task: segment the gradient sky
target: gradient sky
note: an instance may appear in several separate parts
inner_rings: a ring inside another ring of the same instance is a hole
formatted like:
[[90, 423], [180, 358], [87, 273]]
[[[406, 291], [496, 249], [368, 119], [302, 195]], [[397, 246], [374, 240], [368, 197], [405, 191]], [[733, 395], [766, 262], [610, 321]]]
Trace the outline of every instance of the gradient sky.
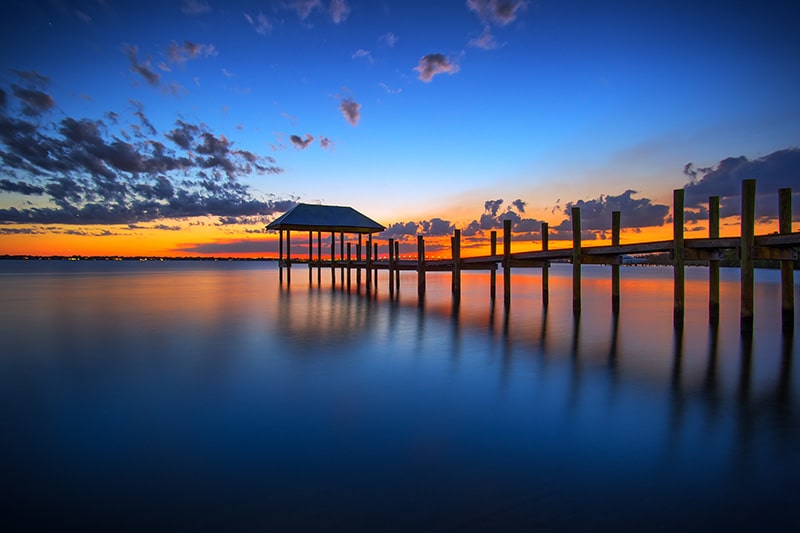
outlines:
[[350, 205], [390, 228], [384, 235], [410, 240], [417, 232], [436, 237], [460, 228], [466, 238], [479, 238], [510, 216], [523, 237], [536, 240], [541, 221], [550, 222], [554, 240], [569, 238], [569, 207], [580, 204], [587, 238], [605, 238], [613, 210], [622, 210], [623, 242], [670, 234], [672, 189], [687, 187], [687, 230], [704, 237], [707, 196], [722, 195], [723, 216], [737, 214], [741, 179], [758, 178], [758, 209], [767, 229], [776, 230], [777, 188], [793, 186], [796, 231], [800, 186], [800, 6], [787, 2], [624, 2], [455, 0], [451, 1], [311, 0], [254, 1], [182, 0], [152, 2], [11, 0], [3, 3], [0, 31], [0, 254], [275, 255], [275, 235], [264, 234], [264, 225], [297, 202]]

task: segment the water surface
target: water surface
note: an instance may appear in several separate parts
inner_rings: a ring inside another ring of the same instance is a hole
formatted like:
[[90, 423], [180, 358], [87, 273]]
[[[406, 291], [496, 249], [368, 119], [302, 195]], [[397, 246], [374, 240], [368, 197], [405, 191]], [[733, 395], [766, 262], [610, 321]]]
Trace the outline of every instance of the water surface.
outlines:
[[610, 311], [610, 269], [584, 266], [583, 311], [577, 320], [571, 312], [571, 270], [567, 264], [552, 267], [550, 306], [542, 309], [539, 271], [514, 271], [510, 311], [503, 307], [502, 282], [492, 306], [487, 273], [464, 273], [460, 302], [453, 302], [448, 273], [429, 274], [425, 300], [417, 300], [415, 273], [403, 273], [400, 292], [390, 297], [383, 272], [377, 293], [332, 281], [326, 270], [309, 285], [306, 267], [294, 268], [290, 286], [280, 285], [274, 264], [235, 262], [0, 262], [0, 336], [0, 459], [3, 521], [22, 529], [205, 530], [562, 530], [799, 528], [800, 454], [798, 335], [781, 333], [779, 271], [757, 271], [754, 334], [740, 335], [738, 270], [723, 270], [721, 319], [718, 328], [708, 327], [706, 268], [688, 268], [685, 328], [675, 331], [672, 321], [672, 270], [665, 267], [622, 268], [622, 310], [616, 318]]

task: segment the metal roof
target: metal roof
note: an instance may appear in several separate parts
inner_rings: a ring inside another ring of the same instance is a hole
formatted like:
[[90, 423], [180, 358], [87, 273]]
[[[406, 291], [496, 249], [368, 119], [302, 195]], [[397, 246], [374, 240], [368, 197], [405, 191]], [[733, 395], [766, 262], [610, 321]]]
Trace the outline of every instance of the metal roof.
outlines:
[[300, 203], [267, 225], [266, 230], [291, 230], [324, 231], [356, 233], [373, 233], [383, 231], [385, 227], [350, 207]]

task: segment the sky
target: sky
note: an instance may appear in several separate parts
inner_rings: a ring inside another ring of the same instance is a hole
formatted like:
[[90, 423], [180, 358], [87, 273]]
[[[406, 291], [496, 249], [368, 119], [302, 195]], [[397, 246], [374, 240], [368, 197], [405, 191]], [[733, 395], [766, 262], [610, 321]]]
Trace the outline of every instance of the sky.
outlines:
[[800, 6], [791, 2], [496, 0], [408, 1], [358, 0], [173, 0], [132, 2], [117, 0], [10, 0], [0, 8], [0, 253], [41, 255], [276, 256], [278, 234], [265, 232], [265, 224], [300, 202], [351, 206], [387, 227], [381, 238], [395, 237], [410, 254], [420, 233], [430, 240], [432, 253], [443, 252], [455, 228], [477, 248], [510, 217], [517, 238], [535, 248], [543, 221], [549, 223], [553, 247], [571, 240], [570, 208], [581, 207], [583, 239], [607, 242], [613, 210], [622, 211], [623, 243], [671, 237], [673, 189], [686, 188], [686, 236], [707, 236], [707, 197], [721, 196], [724, 235], [737, 235], [741, 180], [757, 178], [759, 231], [777, 231], [777, 189], [793, 186], [794, 231], [800, 222], [800, 56]]

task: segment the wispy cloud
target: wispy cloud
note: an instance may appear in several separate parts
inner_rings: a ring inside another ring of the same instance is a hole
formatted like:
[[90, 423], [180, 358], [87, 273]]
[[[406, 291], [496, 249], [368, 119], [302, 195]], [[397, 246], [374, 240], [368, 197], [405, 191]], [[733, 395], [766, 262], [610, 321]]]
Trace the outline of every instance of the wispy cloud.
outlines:
[[370, 63], [374, 62], [373, 58], [371, 54], [368, 50], [358, 49], [353, 53], [352, 58], [355, 59], [366, 59]]
[[392, 48], [398, 43], [399, 39], [394, 33], [390, 32], [384, 34], [379, 37], [379, 40], [384, 43], [390, 48]]
[[452, 60], [443, 54], [437, 53], [425, 55], [420, 59], [418, 65], [413, 69], [419, 72], [419, 79], [427, 83], [431, 81], [435, 75], [446, 73], [451, 75], [459, 71], [459, 66]]
[[214, 46], [210, 44], [201, 44], [185, 40], [181, 45], [174, 41], [169, 43], [167, 50], [167, 55], [171, 63], [182, 64], [191, 59], [202, 57], [207, 57], [216, 56], [217, 52]]
[[351, 11], [351, 9], [346, 0], [331, 0], [329, 8], [329, 12], [331, 19], [335, 24], [339, 24], [345, 21], [349, 15]]
[[292, 0], [283, 5], [285, 8], [296, 12], [301, 20], [306, 20], [315, 9], [324, 9], [321, 0]]
[[516, 20], [519, 14], [527, 8], [528, 2], [525, 0], [467, 0], [466, 4], [469, 10], [475, 13], [485, 25], [492, 24], [504, 26]]
[[248, 23], [254, 28], [257, 33], [262, 35], [266, 35], [271, 32], [272, 28], [272, 24], [266, 16], [261, 12], [260, 12], [254, 17], [247, 13], [243, 13], [244, 16]]
[[485, 27], [483, 31], [479, 37], [470, 40], [468, 43], [471, 46], [479, 48], [486, 50], [490, 50], [498, 48], [499, 46], [494, 37], [489, 27]]
[[340, 105], [340, 110], [347, 121], [353, 126], [357, 126], [361, 116], [361, 104], [357, 103], [349, 97], [341, 100]]
[[183, 14], [190, 15], [201, 15], [207, 13], [211, 11], [211, 7], [209, 3], [205, 0], [182, 0], [181, 5], [181, 10]]

